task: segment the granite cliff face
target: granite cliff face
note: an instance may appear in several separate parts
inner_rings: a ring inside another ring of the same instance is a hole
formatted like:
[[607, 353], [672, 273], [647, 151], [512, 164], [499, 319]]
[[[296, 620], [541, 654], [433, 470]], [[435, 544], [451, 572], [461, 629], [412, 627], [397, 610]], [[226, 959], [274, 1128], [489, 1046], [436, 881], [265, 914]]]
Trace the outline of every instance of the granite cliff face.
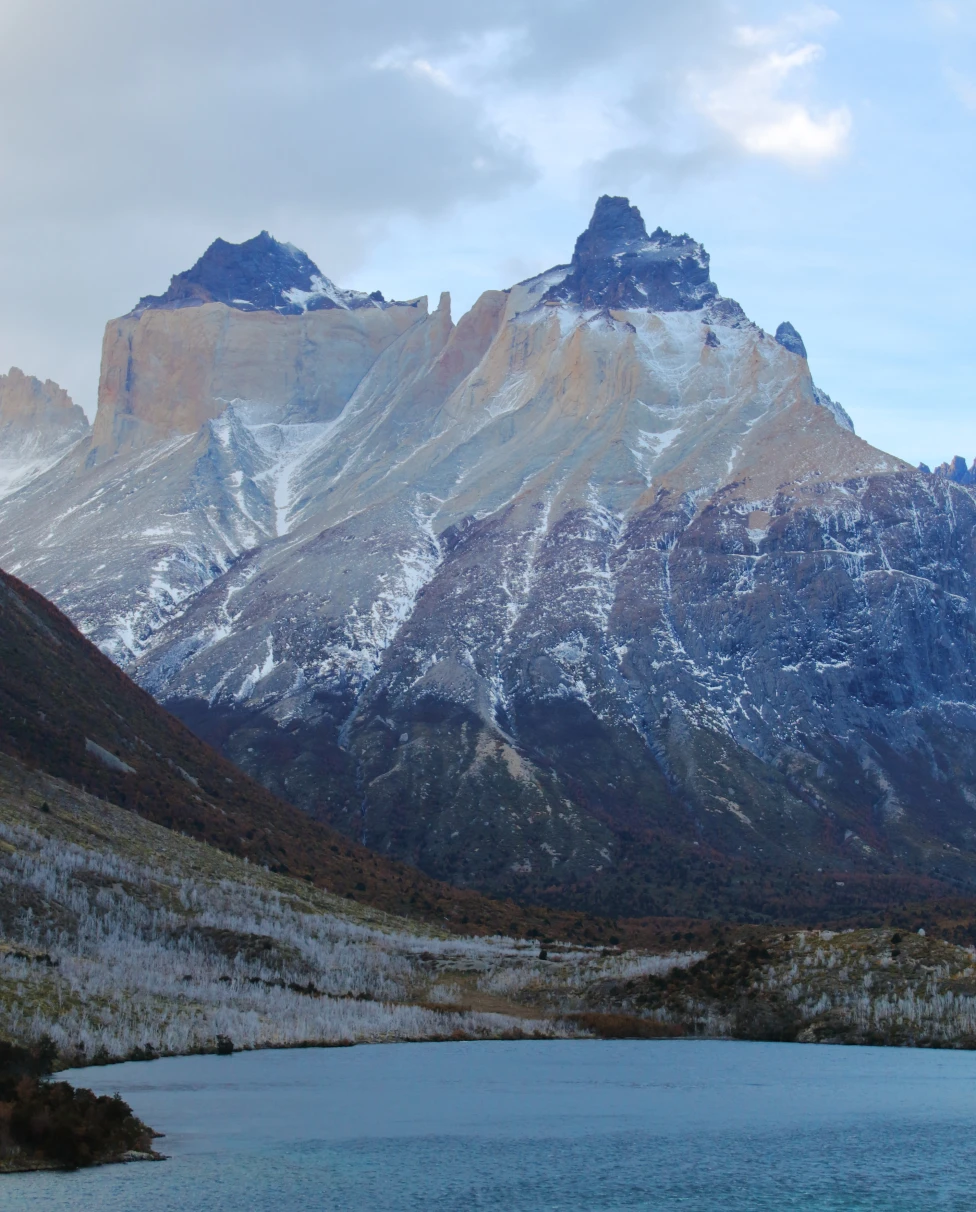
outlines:
[[[877, 904], [913, 888], [970, 886], [974, 879], [976, 791], [976, 500], [963, 485], [915, 470], [857, 438], [844, 411], [814, 385], [801, 336], [786, 322], [769, 337], [711, 282], [707, 253], [689, 237], [651, 232], [627, 200], [602, 198], [570, 264], [484, 297], [455, 326], [446, 300], [430, 315], [422, 304], [335, 307], [295, 314], [211, 300], [183, 308], [170, 299], [109, 325], [97, 432], [72, 472], [50, 473], [0, 507], [0, 561], [56, 599], [81, 626], [202, 735], [284, 797], [376, 848], [461, 884], [606, 911], [793, 915]], [[316, 369], [301, 380], [307, 324], [334, 317], [346, 327], [329, 331]], [[237, 345], [210, 341], [208, 325], [243, 335]], [[118, 325], [143, 325], [144, 348]], [[134, 372], [120, 373], [130, 344]], [[55, 533], [47, 519], [69, 510]]]
[[0, 375], [0, 497], [10, 494], [58, 461], [72, 446], [88, 434], [89, 426], [84, 413], [57, 384], [49, 380], [42, 382], [14, 367], [5, 375]]
[[342, 290], [326, 279], [304, 253], [263, 233], [239, 246], [218, 239], [189, 271], [174, 277], [165, 295], [143, 297], [132, 313], [107, 325], [103, 345], [98, 409], [89, 459], [102, 464], [120, 451], [149, 447], [162, 440], [196, 434], [203, 425], [243, 402], [267, 415], [316, 424], [333, 420], [381, 351], [427, 312], [425, 299], [402, 304], [385, 302], [378, 291], [371, 295]]

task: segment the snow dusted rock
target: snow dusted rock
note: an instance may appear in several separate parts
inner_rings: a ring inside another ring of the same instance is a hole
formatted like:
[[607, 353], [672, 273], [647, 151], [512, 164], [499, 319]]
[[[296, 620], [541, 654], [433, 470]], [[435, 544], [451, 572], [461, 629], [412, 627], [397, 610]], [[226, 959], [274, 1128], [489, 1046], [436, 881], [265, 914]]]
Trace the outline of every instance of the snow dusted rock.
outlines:
[[14, 367], [5, 375], [0, 375], [0, 497], [8, 495], [60, 460], [68, 450], [88, 433], [89, 425], [84, 413], [57, 384], [49, 380], [42, 382]]
[[584, 308], [649, 308], [657, 311], [698, 310], [718, 293], [709, 276], [709, 258], [702, 246], [686, 235], [674, 236], [658, 227], [649, 237], [640, 213], [626, 198], [603, 196], [598, 201], [589, 227], [578, 239], [568, 274], [548, 291], [545, 300], [572, 302]]
[[784, 321], [776, 328], [775, 340], [785, 348], [803, 358], [807, 358], [807, 351], [800, 334], [790, 322]]
[[292, 246], [278, 243], [266, 233], [237, 246], [217, 239], [191, 270], [176, 276], [163, 296], [143, 298], [131, 314], [108, 323], [104, 337], [98, 411], [94, 428], [92, 459], [100, 464], [119, 452], [198, 432], [200, 427], [235, 405], [259, 406], [269, 418], [304, 423], [327, 423], [337, 415], [377, 356], [387, 345], [426, 314], [426, 299], [417, 299], [405, 304], [383, 302], [382, 296], [341, 290], [322, 276], [306, 255]]
[[259, 235], [238, 245], [217, 239], [190, 269], [173, 277], [164, 295], [142, 297], [133, 312], [138, 314], [147, 309], [174, 309], [216, 302], [244, 311], [274, 310], [282, 314], [297, 315], [310, 310], [347, 309], [388, 306], [379, 291], [369, 294], [337, 288], [301, 250], [290, 244], [280, 243], [263, 230]]
[[[627, 200], [603, 198], [569, 265], [484, 297], [455, 326], [446, 297], [431, 315], [418, 304], [283, 314], [218, 303], [149, 309], [118, 324], [158, 326], [135, 366], [161, 366], [155, 383], [102, 374], [106, 461], [46, 476], [7, 503], [0, 560], [48, 594], [201, 734], [278, 792], [370, 844], [462, 884], [616, 912], [771, 912], [786, 902], [819, 907], [866, 889], [881, 902], [887, 881], [912, 875], [972, 882], [976, 793], [976, 499], [957, 483], [922, 474], [857, 438], [844, 411], [814, 386], [806, 358], [758, 328], [710, 281], [707, 253], [688, 237], [651, 233]], [[336, 316], [367, 364], [337, 385], [324, 356], [302, 390], [172, 389], [182, 374], [205, 386], [276, 351], [298, 381], [302, 325]], [[236, 361], [206, 334], [215, 315], [223, 332], [254, 322], [259, 357]], [[121, 367], [129, 336], [107, 339], [106, 366]], [[132, 416], [144, 425], [130, 451], [116, 418]]]
[[366, 371], [384, 349], [427, 315], [426, 299], [408, 303], [292, 312], [242, 310], [219, 302], [156, 307], [144, 299], [136, 311], [105, 326], [97, 419], [89, 435], [75, 446], [55, 474], [41, 477], [0, 512], [0, 564], [34, 577], [51, 592], [85, 632], [123, 666], [140, 653], [159, 627], [250, 550], [287, 532], [297, 491], [296, 470], [325, 438]]

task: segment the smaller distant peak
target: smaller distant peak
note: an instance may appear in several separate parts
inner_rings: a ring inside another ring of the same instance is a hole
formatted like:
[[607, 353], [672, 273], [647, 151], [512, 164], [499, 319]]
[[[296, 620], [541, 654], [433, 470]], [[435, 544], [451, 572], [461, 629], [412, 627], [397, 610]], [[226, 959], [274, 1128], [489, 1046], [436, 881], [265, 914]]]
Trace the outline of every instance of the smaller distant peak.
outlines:
[[784, 321], [776, 328], [775, 339], [777, 343], [790, 352], [796, 354], [805, 359], [807, 358], [807, 351], [803, 341], [797, 329], [789, 321]]
[[944, 462], [935, 468], [933, 474], [937, 477], [967, 486], [976, 486], [976, 459], [969, 466], [963, 457], [957, 455], [949, 462]]

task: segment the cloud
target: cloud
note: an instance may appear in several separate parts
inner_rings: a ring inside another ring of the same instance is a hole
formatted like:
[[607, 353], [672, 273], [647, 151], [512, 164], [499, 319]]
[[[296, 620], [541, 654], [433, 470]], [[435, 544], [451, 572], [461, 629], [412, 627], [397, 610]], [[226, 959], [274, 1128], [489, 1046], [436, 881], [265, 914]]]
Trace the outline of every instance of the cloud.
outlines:
[[790, 163], [826, 158], [842, 144], [850, 118], [839, 108], [820, 118], [782, 93], [797, 75], [809, 75], [821, 51], [810, 44], [791, 50], [764, 42], [789, 40], [790, 21], [777, 30], [734, 25], [726, 0], [675, 5], [669, 0], [617, 0], [613, 14], [582, 0], [412, 0], [363, 0], [353, 5], [291, 0], [287, 22], [258, 0], [168, 0], [166, 5], [131, 4], [130, 0], [87, 0], [86, 5], [65, 5], [62, 0], [5, 0], [0, 55], [0, 163], [5, 165], [0, 220], [120, 215], [157, 215], [159, 222], [203, 221], [248, 231], [258, 219], [315, 209], [351, 233], [391, 214], [427, 214], [473, 199], [484, 200], [546, 173], [565, 177], [624, 148], [644, 147], [649, 160], [668, 156], [662, 129], [686, 124], [696, 111], [747, 154], [778, 156]]
[[928, 0], [927, 9], [930, 17], [937, 26], [948, 27], [954, 27], [959, 24], [961, 19], [960, 6], [955, 3], [947, 2], [947, 0]]
[[824, 56], [823, 45], [812, 42], [794, 43], [794, 35], [831, 24], [838, 18], [832, 11], [818, 7], [803, 14], [797, 14], [775, 26], [742, 26], [735, 32], [742, 52], [740, 59], [711, 77], [695, 72], [691, 78], [696, 103], [701, 112], [740, 147], [750, 154], [775, 158], [798, 168], [814, 167], [845, 153], [853, 121], [847, 106], [839, 106], [817, 116], [806, 103], [783, 95], [793, 80], [805, 74]]
[[[795, 39], [836, 23], [837, 13], [821, 5], [805, 6], [773, 25], [733, 25], [724, 4], [699, 4], [697, 8], [651, 5], [616, 14], [612, 26], [628, 30], [627, 41], [606, 43], [595, 29], [575, 47], [563, 40], [564, 61], [558, 77], [537, 68], [547, 56], [548, 28], [537, 22], [489, 30], [453, 49], [418, 45], [391, 47], [372, 66], [432, 80], [444, 91], [477, 104], [489, 126], [543, 176], [563, 180], [610, 157], [623, 164], [621, 153], [645, 153], [645, 169], [670, 158], [677, 164], [701, 163], [718, 133], [743, 154], [775, 158], [792, 167], [811, 167], [843, 153], [851, 130], [851, 113], [842, 105], [818, 115], [804, 102], [786, 95], [797, 79], [808, 81], [825, 52], [822, 44]], [[692, 131], [691, 114], [705, 119], [706, 130]]]

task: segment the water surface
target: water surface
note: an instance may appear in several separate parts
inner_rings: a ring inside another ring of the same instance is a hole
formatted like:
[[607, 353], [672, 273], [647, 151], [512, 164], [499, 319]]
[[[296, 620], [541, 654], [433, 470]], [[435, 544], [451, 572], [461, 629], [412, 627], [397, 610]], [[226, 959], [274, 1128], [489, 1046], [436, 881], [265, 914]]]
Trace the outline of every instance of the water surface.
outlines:
[[429, 1212], [601, 1212], [612, 1209], [697, 1212], [863, 1209], [912, 1212], [976, 1208], [976, 1053], [685, 1041], [552, 1041], [398, 1045], [242, 1053], [229, 1057], [191, 1057], [74, 1071], [69, 1078], [103, 1092], [119, 1091], [142, 1118], [167, 1135], [159, 1146], [173, 1157], [166, 1163], [106, 1167], [72, 1174], [38, 1174], [0, 1178], [0, 1205], [5, 1211], [118, 1212]]

